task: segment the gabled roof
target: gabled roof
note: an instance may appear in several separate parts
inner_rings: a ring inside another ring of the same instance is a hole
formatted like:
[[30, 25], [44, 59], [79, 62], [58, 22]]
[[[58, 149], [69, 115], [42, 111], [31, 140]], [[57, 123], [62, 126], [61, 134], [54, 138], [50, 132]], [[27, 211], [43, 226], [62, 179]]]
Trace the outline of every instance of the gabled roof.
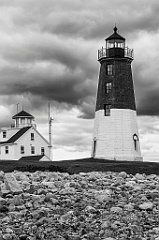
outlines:
[[23, 117], [32, 118], [33, 120], [34, 116], [33, 116], [27, 112], [23, 110], [22, 111], [13, 116], [12, 119], [17, 119], [15, 118]]
[[9, 143], [13, 143], [17, 140], [26, 132], [31, 128], [31, 126], [29, 127], [25, 127], [21, 129], [11, 137], [11, 138], [4, 142], [0, 142], [0, 144]]
[[20, 158], [19, 161], [28, 161], [26, 162], [31, 161], [39, 161], [42, 157], [43, 159], [44, 155], [37, 155], [31, 156], [33, 155], [29, 156], [25, 156]]

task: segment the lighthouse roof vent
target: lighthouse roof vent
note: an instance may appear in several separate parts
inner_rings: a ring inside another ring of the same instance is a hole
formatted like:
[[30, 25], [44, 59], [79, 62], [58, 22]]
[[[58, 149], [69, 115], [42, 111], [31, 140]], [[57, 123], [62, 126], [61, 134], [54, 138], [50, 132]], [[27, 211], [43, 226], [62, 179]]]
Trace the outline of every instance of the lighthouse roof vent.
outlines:
[[107, 38], [106, 37], [106, 41], [109, 40], [117, 39], [120, 40], [125, 40], [125, 38], [118, 34], [117, 31], [118, 30], [116, 26], [114, 28], [114, 33], [110, 36]]

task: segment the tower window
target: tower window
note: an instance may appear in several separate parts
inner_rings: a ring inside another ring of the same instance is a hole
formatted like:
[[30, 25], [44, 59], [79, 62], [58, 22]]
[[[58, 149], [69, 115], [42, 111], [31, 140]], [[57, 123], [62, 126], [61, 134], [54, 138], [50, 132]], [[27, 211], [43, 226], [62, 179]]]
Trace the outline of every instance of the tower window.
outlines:
[[24, 146], [21, 146], [20, 148], [21, 154], [24, 154], [25, 153], [24, 148]]
[[105, 92], [107, 93], [111, 92], [112, 88], [112, 83], [110, 82], [108, 83], [106, 83], [105, 86]]
[[5, 153], [8, 154], [9, 154], [9, 146], [5, 146]]
[[3, 131], [3, 138], [6, 138], [6, 131]]
[[45, 148], [43, 147], [41, 147], [41, 155], [44, 155], [45, 153]]
[[107, 66], [106, 73], [108, 75], [113, 75], [113, 65], [108, 64]]
[[111, 104], [105, 104], [104, 107], [104, 112], [105, 116], [110, 116], [110, 112]]
[[31, 154], [35, 154], [35, 147], [33, 146], [31, 146]]
[[31, 140], [34, 140], [34, 133], [31, 133]]

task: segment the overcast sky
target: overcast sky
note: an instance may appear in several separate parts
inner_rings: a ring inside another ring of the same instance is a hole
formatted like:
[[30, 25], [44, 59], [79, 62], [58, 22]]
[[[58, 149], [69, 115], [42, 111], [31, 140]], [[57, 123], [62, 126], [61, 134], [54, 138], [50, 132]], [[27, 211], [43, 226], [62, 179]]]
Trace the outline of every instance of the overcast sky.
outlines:
[[12, 121], [11, 118], [17, 111], [17, 102], [20, 110], [23, 108], [30, 113], [35, 116], [39, 131], [48, 139], [47, 110], [47, 103], [51, 102], [54, 118], [52, 130], [53, 131], [54, 159], [60, 159], [86, 157], [90, 156], [92, 141], [94, 110], [96, 91], [100, 64], [97, 61], [97, 49], [103, 47], [105, 38], [112, 34], [115, 22], [121, 35], [126, 38], [126, 42], [129, 47], [134, 49], [135, 55], [135, 59], [132, 65], [135, 88], [141, 149], [144, 160], [155, 161], [159, 160], [159, 49], [158, 45], [159, 41], [159, 0], [99, 0], [27, 0], [0, 0], [0, 114], [0, 127], [4, 127], [10, 125]]

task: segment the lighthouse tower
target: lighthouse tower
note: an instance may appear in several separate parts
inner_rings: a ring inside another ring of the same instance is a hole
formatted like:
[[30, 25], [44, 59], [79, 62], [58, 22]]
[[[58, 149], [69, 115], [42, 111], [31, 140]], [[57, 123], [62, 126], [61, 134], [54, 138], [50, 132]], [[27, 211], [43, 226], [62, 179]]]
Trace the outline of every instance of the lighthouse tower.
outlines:
[[114, 33], [106, 39], [106, 48], [98, 49], [98, 60], [100, 63], [100, 69], [96, 103], [95, 116], [94, 129], [92, 153], [92, 157], [114, 160], [141, 161], [142, 159], [140, 151], [139, 139], [137, 122], [135, 98], [131, 66], [133, 59], [133, 50], [132, 50], [125, 46], [125, 38], [119, 35], [116, 26], [114, 28]]

